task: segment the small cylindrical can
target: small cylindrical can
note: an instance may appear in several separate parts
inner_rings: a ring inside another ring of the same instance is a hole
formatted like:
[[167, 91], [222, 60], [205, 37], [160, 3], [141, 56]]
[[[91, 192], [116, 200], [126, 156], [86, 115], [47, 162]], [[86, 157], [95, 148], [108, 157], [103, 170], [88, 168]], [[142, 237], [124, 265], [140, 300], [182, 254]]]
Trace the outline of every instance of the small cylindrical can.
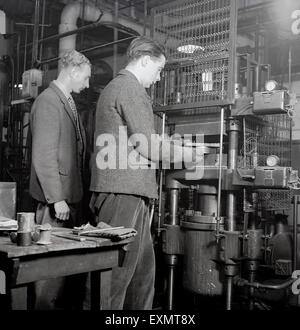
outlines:
[[34, 231], [35, 219], [35, 213], [27, 212], [21, 212], [17, 213], [18, 232], [26, 233]]
[[18, 247], [19, 246], [30, 246], [32, 242], [31, 236], [31, 232], [18, 232], [17, 235], [17, 239], [16, 239]]

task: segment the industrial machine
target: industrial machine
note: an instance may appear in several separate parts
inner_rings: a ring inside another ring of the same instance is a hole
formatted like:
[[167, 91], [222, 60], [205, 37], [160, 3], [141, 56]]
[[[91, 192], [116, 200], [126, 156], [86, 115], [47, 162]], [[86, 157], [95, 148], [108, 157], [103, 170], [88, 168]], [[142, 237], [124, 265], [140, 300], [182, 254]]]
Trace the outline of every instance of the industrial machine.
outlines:
[[[284, 296], [285, 303], [298, 306], [294, 272], [299, 264], [299, 256], [297, 242], [298, 186], [298, 172], [291, 167], [291, 133], [294, 98], [290, 92], [270, 80], [270, 66], [260, 62], [250, 54], [237, 52], [237, 0], [179, 0], [152, 9], [152, 36], [167, 46], [168, 60], [160, 82], [152, 91], [155, 112], [163, 117], [163, 129], [170, 134], [201, 136], [204, 153], [200, 171], [184, 168], [180, 170], [161, 170], [160, 199], [158, 209], [158, 234], [162, 242], [162, 248], [168, 268], [168, 309], [174, 309], [174, 293], [177, 286], [173, 276], [180, 259], [182, 263], [181, 283], [184, 289], [204, 297], [226, 297], [226, 310], [232, 309], [233, 292], [241, 292], [249, 309], [264, 308], [264, 301], [280, 299]], [[200, 144], [194, 140], [191, 144], [196, 148]], [[274, 298], [273, 292], [280, 293]]]

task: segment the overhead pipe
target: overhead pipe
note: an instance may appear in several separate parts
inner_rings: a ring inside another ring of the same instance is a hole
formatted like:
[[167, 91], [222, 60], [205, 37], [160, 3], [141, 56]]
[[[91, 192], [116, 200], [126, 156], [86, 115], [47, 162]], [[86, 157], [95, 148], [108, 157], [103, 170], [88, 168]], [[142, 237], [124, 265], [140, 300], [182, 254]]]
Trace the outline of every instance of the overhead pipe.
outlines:
[[[105, 26], [112, 27], [110, 28], [116, 27], [123, 32], [134, 36], [138, 36], [139, 34], [135, 31], [127, 27], [123, 26], [119, 24], [110, 23], [106, 22], [104, 23], [97, 21], [97, 22], [85, 25], [84, 26], [74, 30], [66, 32], [62, 34], [57, 34], [41, 39], [38, 40], [38, 44], [43, 43], [51, 41], [65, 37], [81, 32], [85, 32], [96, 28], [101, 26]], [[21, 49], [25, 48], [32, 47], [33, 43], [25, 43], [25, 44], [21, 46]]]
[[[83, 49], [80, 49], [79, 51], [84, 54], [84, 53], [92, 51], [109, 46], [113, 45], [116, 43], [120, 43], [126, 41], [132, 40], [136, 36], [131, 36], [129, 37], [110, 42], [104, 44], [96, 45], [95, 46]], [[47, 59], [46, 59], [40, 62], [40, 65], [43, 65], [51, 63], [59, 60], [59, 57], [55, 57]]]
[[[84, 9], [83, 3], [79, 2], [74, 2], [65, 6], [61, 14], [61, 21], [59, 27], [59, 35], [67, 32], [72, 31], [77, 29], [77, 21], [83, 11], [83, 15], [82, 19], [86, 21], [96, 22], [100, 19], [102, 15], [102, 11], [98, 8], [90, 4], [86, 4]], [[72, 34], [59, 40], [59, 58], [67, 51], [72, 50], [76, 48], [76, 33]], [[61, 63], [59, 63], [58, 71], [60, 71], [61, 67]]]

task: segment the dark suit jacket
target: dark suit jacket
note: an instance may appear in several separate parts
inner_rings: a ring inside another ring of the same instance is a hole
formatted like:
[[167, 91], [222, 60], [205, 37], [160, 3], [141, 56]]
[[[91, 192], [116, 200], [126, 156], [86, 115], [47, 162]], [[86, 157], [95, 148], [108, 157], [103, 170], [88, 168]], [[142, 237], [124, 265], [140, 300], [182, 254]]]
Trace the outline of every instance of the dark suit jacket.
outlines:
[[58, 201], [65, 200], [69, 203], [74, 203], [79, 202], [82, 198], [83, 193], [82, 180], [82, 170], [85, 146], [85, 135], [82, 123], [79, 117], [81, 133], [83, 140], [83, 145], [77, 133], [75, 120], [67, 99], [60, 89], [52, 82], [49, 87], [38, 96], [32, 106], [30, 118], [30, 123], [32, 138], [32, 159], [30, 183], [30, 193], [33, 198], [39, 201], [51, 204]]

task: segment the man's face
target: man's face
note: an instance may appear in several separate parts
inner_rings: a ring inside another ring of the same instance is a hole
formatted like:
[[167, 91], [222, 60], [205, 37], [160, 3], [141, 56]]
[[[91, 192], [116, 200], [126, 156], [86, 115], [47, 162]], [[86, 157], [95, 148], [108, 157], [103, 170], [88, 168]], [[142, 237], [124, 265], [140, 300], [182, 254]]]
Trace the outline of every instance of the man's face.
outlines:
[[163, 70], [166, 61], [165, 56], [161, 55], [160, 57], [151, 57], [147, 55], [142, 59], [143, 71], [143, 76], [142, 83], [143, 87], [148, 88], [153, 84], [160, 80], [160, 75], [162, 70]]
[[89, 80], [91, 76], [91, 69], [89, 65], [87, 64], [83, 64], [83, 65], [76, 67], [73, 68], [71, 72], [72, 91], [76, 93], [79, 93], [86, 88], [89, 88]]

